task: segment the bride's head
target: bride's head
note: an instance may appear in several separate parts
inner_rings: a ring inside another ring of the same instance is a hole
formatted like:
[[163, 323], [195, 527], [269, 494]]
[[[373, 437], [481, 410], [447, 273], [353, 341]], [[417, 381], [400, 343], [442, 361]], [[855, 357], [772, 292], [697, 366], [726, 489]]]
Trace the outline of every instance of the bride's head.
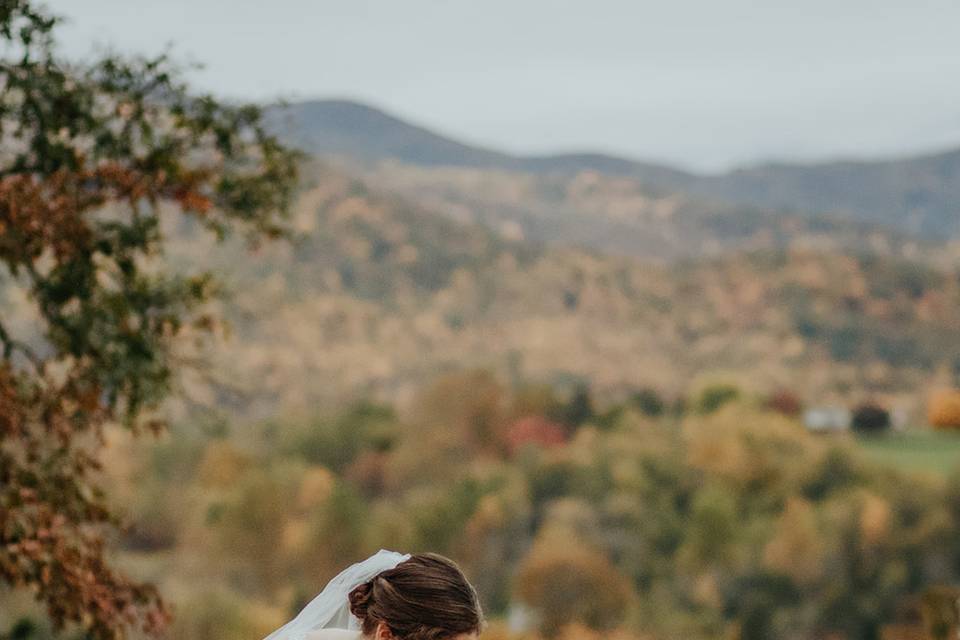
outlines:
[[473, 640], [481, 630], [483, 618], [476, 592], [455, 563], [441, 556], [433, 554], [419, 554], [380, 574], [372, 580], [353, 589], [349, 596], [351, 613], [360, 620], [364, 636], [373, 640]]

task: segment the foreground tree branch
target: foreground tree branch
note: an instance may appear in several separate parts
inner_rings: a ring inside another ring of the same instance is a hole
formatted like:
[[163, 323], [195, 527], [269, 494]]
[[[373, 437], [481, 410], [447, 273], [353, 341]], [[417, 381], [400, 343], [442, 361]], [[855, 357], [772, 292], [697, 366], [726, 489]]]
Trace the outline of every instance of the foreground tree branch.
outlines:
[[150, 417], [169, 392], [176, 365], [170, 350], [188, 325], [209, 326], [198, 309], [215, 291], [210, 276], [147, 270], [143, 264], [163, 253], [162, 211], [195, 218], [218, 238], [236, 230], [254, 239], [279, 235], [296, 185], [296, 156], [262, 130], [258, 108], [229, 106], [190, 92], [167, 57], [132, 59], [109, 57], [91, 64], [73, 66], [57, 58], [52, 47], [57, 19], [25, 0], [0, 0], [0, 264], [0, 286], [25, 286], [40, 322], [33, 338], [13, 335], [0, 310], [0, 577], [13, 587], [33, 590], [56, 626], [75, 624], [97, 639], [124, 637], [131, 628], [158, 633], [170, 616], [155, 588], [128, 580], [105, 561], [103, 535], [116, 524], [94, 479], [105, 424], [119, 422], [132, 429], [163, 427]]

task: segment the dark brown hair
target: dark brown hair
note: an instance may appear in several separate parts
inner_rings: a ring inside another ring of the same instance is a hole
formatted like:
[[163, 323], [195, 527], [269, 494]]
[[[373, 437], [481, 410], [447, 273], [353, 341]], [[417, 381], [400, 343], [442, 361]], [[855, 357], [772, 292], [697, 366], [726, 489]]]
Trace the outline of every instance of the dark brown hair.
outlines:
[[353, 589], [349, 595], [351, 613], [361, 621], [364, 636], [374, 636], [379, 623], [383, 623], [398, 640], [447, 640], [462, 634], [479, 632], [483, 624], [483, 616], [476, 592], [453, 561], [437, 554], [418, 554]]

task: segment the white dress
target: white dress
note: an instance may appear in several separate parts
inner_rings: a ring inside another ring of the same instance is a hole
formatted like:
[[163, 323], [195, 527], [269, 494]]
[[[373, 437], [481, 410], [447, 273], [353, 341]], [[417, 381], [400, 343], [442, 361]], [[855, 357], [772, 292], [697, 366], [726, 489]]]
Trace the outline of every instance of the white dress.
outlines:
[[305, 640], [361, 640], [363, 636], [360, 631], [337, 629], [320, 629], [309, 633], [305, 636]]

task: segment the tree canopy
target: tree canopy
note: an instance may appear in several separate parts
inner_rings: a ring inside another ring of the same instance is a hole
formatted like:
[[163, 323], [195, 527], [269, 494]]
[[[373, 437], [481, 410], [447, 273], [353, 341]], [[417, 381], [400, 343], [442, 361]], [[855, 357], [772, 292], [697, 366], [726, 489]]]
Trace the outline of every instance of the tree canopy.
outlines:
[[296, 187], [297, 157], [263, 130], [257, 107], [222, 104], [210, 96], [194, 94], [182, 79], [182, 69], [166, 55], [148, 59], [109, 55], [84, 63], [65, 62], [56, 52], [54, 35], [59, 19], [28, 0], [0, 0], [0, 287], [22, 288], [33, 312], [32, 335], [20, 335], [0, 314], [0, 578], [9, 585], [33, 590], [56, 625], [77, 624], [94, 638], [122, 638], [132, 627], [152, 632], [164, 627], [169, 613], [153, 586], [134, 582], [112, 568], [105, 557], [104, 534], [117, 523], [97, 482], [98, 454], [106, 424], [118, 423], [135, 430], [163, 428], [157, 410], [169, 392], [178, 366], [174, 344], [188, 330], [208, 330], [213, 324], [202, 305], [216, 290], [210, 275], [163, 268], [164, 219], [175, 215], [193, 218], [217, 239], [234, 230], [254, 239], [278, 235]]

